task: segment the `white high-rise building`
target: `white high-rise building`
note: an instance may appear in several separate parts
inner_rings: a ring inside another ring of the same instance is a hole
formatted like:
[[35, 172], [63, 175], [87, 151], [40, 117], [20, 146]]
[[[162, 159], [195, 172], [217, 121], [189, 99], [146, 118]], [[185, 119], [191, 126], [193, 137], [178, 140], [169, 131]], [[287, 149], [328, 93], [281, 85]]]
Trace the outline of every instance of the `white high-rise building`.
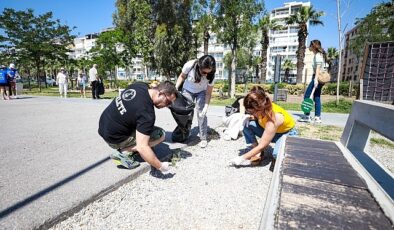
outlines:
[[[287, 25], [286, 20], [289, 16], [298, 10], [303, 6], [311, 6], [310, 2], [289, 2], [284, 4], [284, 6], [273, 9], [270, 14], [270, 20], [276, 20], [278, 24], [283, 26], [285, 28], [282, 30], [269, 30], [269, 47], [267, 53], [267, 58], [268, 62], [266, 76], [267, 81], [272, 81], [274, 76], [274, 71], [275, 57], [278, 55], [282, 56], [282, 64], [285, 59], [290, 59], [295, 65], [297, 61], [296, 53], [298, 46], [298, 25]], [[294, 71], [290, 71], [290, 78], [293, 82], [296, 77], [296, 70], [292, 70]], [[284, 76], [284, 70], [281, 73], [281, 80]], [[305, 69], [304, 67], [303, 78], [305, 74]], [[309, 28], [309, 23], [307, 23], [307, 27]], [[309, 72], [308, 75], [312, 75]]]

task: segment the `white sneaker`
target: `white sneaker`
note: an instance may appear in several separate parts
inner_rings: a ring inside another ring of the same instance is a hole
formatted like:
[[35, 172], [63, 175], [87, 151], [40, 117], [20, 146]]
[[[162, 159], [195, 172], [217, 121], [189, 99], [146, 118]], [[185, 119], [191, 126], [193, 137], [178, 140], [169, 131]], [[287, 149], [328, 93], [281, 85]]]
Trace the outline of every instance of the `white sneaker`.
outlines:
[[305, 115], [299, 119], [298, 120], [298, 121], [303, 122], [311, 122], [311, 117], [308, 115], [309, 116]]
[[203, 148], [207, 147], [208, 143], [206, 140], [202, 140], [199, 144], [200, 147]]
[[314, 117], [314, 122], [317, 123], [321, 123], [322, 122], [320, 117]]

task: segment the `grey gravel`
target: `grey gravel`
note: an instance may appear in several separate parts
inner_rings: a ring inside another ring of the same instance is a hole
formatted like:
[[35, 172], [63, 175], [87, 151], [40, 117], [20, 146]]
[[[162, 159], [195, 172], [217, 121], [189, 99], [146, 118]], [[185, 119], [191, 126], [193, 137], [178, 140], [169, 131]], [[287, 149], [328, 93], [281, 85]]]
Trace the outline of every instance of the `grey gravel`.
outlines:
[[[386, 145], [371, 144], [370, 142], [366, 144], [365, 152], [371, 156], [384, 167], [389, 171], [394, 174], [394, 148], [389, 147]], [[384, 139], [389, 142], [393, 143], [393, 142], [377, 133], [371, 133], [370, 138], [379, 138]]]
[[246, 147], [242, 137], [237, 140], [228, 142], [221, 139], [210, 141], [207, 148], [202, 149], [197, 145], [184, 148], [180, 154], [185, 158], [177, 162], [173, 170], [174, 176], [166, 179], [158, 178], [147, 173], [97, 201], [89, 205], [66, 220], [54, 226], [53, 229], [257, 229], [260, 221], [272, 174], [269, 170], [269, 165], [254, 167], [238, 168], [227, 166], [230, 160], [238, 155], [238, 150]]

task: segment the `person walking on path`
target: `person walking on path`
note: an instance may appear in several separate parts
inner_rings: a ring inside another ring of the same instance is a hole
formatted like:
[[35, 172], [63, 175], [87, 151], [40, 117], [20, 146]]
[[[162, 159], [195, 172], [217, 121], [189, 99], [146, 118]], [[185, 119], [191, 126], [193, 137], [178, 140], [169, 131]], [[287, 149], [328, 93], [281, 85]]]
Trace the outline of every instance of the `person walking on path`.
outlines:
[[[326, 53], [322, 47], [320, 40], [312, 40], [310, 44], [309, 50], [313, 52], [314, 56], [313, 57], [312, 65], [313, 73], [311, 82], [310, 82], [304, 95], [304, 99], [311, 98], [313, 99], [315, 106], [315, 116], [313, 120], [316, 123], [321, 123], [321, 91], [324, 84], [318, 82], [318, 76], [323, 67], [325, 69], [326, 57]], [[298, 121], [305, 122], [311, 122], [312, 119], [309, 112], [304, 114]]]
[[16, 80], [19, 76], [20, 77], [18, 72], [16, 68], [15, 69], [15, 64], [11, 63], [8, 70], [7, 69], [7, 74], [9, 89], [9, 97], [12, 98], [17, 98], [16, 87]]
[[62, 97], [67, 98], [68, 82], [68, 76], [65, 72], [65, 70], [62, 66], [60, 69], [60, 71], [57, 75], [56, 80], [56, 84], [58, 84], [60, 97]]
[[86, 85], [86, 80], [87, 80], [85, 75], [81, 70], [78, 75], [77, 82], [78, 86], [80, 90], [80, 97], [82, 98], [86, 98], [86, 89], [85, 91]]
[[150, 89], [147, 84], [140, 82], [129, 85], [119, 96], [115, 98], [103, 112], [100, 118], [98, 133], [107, 143], [112, 148], [117, 150], [109, 155], [118, 165], [131, 169], [139, 166], [139, 162], [134, 159], [137, 153], [148, 163], [163, 173], [168, 172], [169, 168], [169, 162], [161, 162], [153, 152], [152, 147], [164, 141], [165, 137], [165, 130], [155, 126], [155, 107], [159, 109], [170, 106], [175, 100], [177, 96], [177, 91], [174, 84], [168, 81], [160, 83], [157, 87]]
[[193, 101], [196, 101], [196, 105], [198, 120], [199, 131], [200, 141], [200, 147], [204, 148], [208, 145], [207, 138], [207, 119], [206, 115], [211, 98], [213, 88], [214, 84], [214, 80], [216, 68], [216, 63], [214, 58], [210, 55], [205, 55], [196, 60], [191, 60], [184, 64], [182, 71], [177, 80], [176, 87], [178, 90], [182, 83], [184, 83], [183, 86], [182, 94], [186, 97]]
[[[275, 160], [281, 147], [284, 142], [285, 136], [288, 135], [292, 136], [297, 134], [297, 131], [294, 129], [295, 125], [295, 121], [289, 113], [281, 107], [272, 102], [263, 90], [257, 90], [247, 94], [247, 95], [244, 99], [244, 105], [247, 112], [253, 116], [256, 120], [250, 120], [244, 128], [243, 133], [247, 144], [251, 144], [252, 149], [243, 155], [232, 159], [230, 163], [235, 166], [246, 166], [251, 165], [252, 158], [256, 157], [261, 159], [262, 156], [259, 156], [262, 152], [271, 142], [276, 144], [273, 153], [273, 158], [274, 156], [272, 167], [275, 163]], [[260, 137], [260, 141], [258, 143], [256, 137]]]
[[98, 83], [99, 85], [99, 78], [97, 70], [97, 64], [93, 64], [92, 68], [89, 71], [89, 81], [91, 86], [92, 94], [92, 98], [95, 99], [100, 99], [99, 92]]
[[0, 70], [0, 91], [3, 100], [9, 100], [9, 96], [7, 94], [7, 90], [9, 86], [8, 80], [7, 77], [7, 69], [5, 65], [1, 65]]

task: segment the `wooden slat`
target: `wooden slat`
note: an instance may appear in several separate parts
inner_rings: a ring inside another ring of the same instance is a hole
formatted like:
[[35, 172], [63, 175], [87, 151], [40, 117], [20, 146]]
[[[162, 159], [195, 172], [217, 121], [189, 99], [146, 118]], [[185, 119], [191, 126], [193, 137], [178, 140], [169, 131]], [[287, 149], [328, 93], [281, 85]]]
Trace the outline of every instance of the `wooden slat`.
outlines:
[[375, 229], [391, 229], [391, 225], [388, 219], [384, 215], [368, 191], [361, 189], [335, 184], [312, 180], [301, 178], [296, 178], [283, 175], [282, 189], [277, 226], [278, 229]]
[[369, 192], [365, 183], [359, 176], [357, 172], [352, 168], [334, 142], [323, 141], [289, 137], [286, 142], [285, 155], [281, 168], [281, 191], [279, 201], [279, 208], [277, 212], [276, 229], [388, 229], [392, 229], [391, 223], [381, 210], [379, 206]]

